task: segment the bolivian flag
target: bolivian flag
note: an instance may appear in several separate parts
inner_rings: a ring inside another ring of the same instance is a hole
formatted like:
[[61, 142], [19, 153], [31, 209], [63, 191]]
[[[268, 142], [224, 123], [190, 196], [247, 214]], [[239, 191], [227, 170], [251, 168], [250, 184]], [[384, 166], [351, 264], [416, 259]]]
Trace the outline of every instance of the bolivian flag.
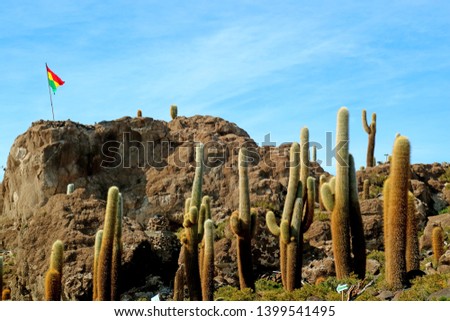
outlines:
[[52, 89], [54, 94], [56, 93], [56, 89], [60, 86], [64, 84], [65, 82], [58, 77], [54, 72], [50, 70], [50, 68], [46, 65], [47, 72], [49, 85]]

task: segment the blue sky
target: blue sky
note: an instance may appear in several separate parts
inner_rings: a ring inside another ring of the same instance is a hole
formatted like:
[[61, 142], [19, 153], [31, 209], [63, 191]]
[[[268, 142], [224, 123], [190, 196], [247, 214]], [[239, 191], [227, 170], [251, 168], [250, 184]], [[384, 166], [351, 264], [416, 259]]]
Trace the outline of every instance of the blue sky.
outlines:
[[[368, 138], [361, 125], [361, 109], [378, 113], [378, 129], [375, 153], [377, 160], [384, 160], [384, 153], [390, 153], [396, 132], [410, 137], [412, 147], [412, 163], [424, 163], [450, 161], [449, 135], [450, 103], [450, 3], [445, 1], [291, 1], [17, 1], [3, 0], [0, 15], [0, 101], [1, 107], [0, 164], [5, 165], [9, 150], [15, 138], [29, 127], [33, 121], [52, 118], [44, 62], [67, 83], [53, 96], [56, 118], [91, 124], [100, 121], [135, 115], [139, 107], [147, 117], [169, 120], [169, 106], [177, 103], [180, 115], [190, 116], [198, 114], [220, 116], [245, 129], [258, 144], [270, 132], [272, 141], [279, 143], [298, 140], [301, 126], [309, 126], [311, 140], [325, 145], [326, 132], [335, 132], [336, 113], [339, 107], [346, 106], [350, 109], [351, 151], [355, 156], [357, 166], [364, 165]], [[320, 150], [317, 157], [322, 160], [326, 155]], [[333, 172], [334, 166], [324, 168]]]

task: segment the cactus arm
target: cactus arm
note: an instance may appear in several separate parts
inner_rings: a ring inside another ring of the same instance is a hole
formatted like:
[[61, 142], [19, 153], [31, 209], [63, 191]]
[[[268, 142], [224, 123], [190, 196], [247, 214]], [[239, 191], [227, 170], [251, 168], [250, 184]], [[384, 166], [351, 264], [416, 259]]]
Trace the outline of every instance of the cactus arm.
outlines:
[[328, 183], [324, 183], [321, 188], [320, 194], [321, 192], [321, 197], [323, 204], [327, 211], [332, 212], [334, 208], [334, 196], [332, 193], [331, 185]]
[[302, 224], [302, 232], [304, 233], [308, 230], [312, 223], [314, 219], [315, 199], [315, 179], [312, 177], [308, 177], [307, 182], [307, 197], [304, 216], [301, 226]]
[[275, 216], [273, 212], [272, 211], [268, 211], [266, 215], [266, 224], [270, 232], [275, 236], [279, 236], [280, 234], [280, 228], [276, 222]]
[[238, 211], [234, 211], [230, 217], [230, 226], [233, 233], [238, 236], [240, 237], [244, 236], [242, 234], [241, 222], [239, 218], [239, 213]]
[[291, 147], [290, 152], [290, 158], [289, 179], [288, 184], [287, 193], [283, 209], [282, 218], [283, 219], [290, 221], [290, 216], [291, 216], [295, 201], [298, 188], [299, 181], [300, 175], [299, 169], [300, 159], [300, 146], [298, 143], [294, 142]]
[[98, 230], [95, 237], [94, 252], [94, 256], [93, 277], [93, 281], [92, 279], [93, 287], [93, 301], [96, 301], [98, 298], [98, 259], [100, 251], [103, 234], [103, 230]]
[[367, 114], [365, 109], [363, 109], [362, 112], [362, 121], [363, 127], [367, 134], [370, 134], [371, 133], [371, 129], [368, 124], [367, 119]]
[[[301, 140], [300, 153], [301, 160], [300, 161], [300, 182], [301, 180], [303, 186], [306, 187], [307, 185], [307, 179], [309, 176], [310, 169], [309, 160], [309, 130], [306, 126], [301, 129], [300, 140]], [[305, 200], [307, 192], [305, 187], [302, 191], [302, 199]]]

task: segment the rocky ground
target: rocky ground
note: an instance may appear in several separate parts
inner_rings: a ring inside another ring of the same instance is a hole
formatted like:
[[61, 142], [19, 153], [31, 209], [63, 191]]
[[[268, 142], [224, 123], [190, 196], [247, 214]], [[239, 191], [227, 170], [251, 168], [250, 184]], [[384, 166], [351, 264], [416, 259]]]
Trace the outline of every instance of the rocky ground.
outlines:
[[[13, 300], [43, 300], [43, 277], [48, 267], [51, 245], [58, 238], [65, 243], [65, 257], [63, 274], [64, 300], [90, 300], [92, 296], [93, 245], [96, 231], [102, 226], [107, 189], [113, 185], [118, 186], [124, 197], [123, 255], [121, 277], [122, 300], [148, 299], [159, 292], [164, 299], [170, 298], [180, 247], [177, 233], [181, 227], [184, 200], [190, 196], [194, 171], [194, 141], [205, 143], [205, 166], [203, 193], [212, 198], [212, 212], [216, 227], [215, 255], [216, 275], [215, 280], [216, 288], [237, 285], [236, 244], [228, 224], [229, 215], [238, 207], [238, 195], [237, 150], [244, 144], [253, 148], [258, 156], [249, 169], [249, 176], [252, 206], [258, 209], [258, 231], [253, 242], [254, 273], [257, 277], [278, 281], [278, 240], [265, 227], [265, 215], [268, 209], [280, 214], [286, 193], [288, 171], [287, 167], [289, 144], [274, 148], [257, 146], [244, 130], [220, 118], [208, 116], [197, 116], [189, 118], [179, 117], [169, 123], [148, 118], [124, 118], [88, 126], [70, 122], [36, 122], [23, 134], [17, 138], [11, 149], [0, 193], [0, 240], [5, 262], [5, 284], [11, 288]], [[449, 164], [412, 164], [411, 186], [415, 196], [424, 269], [427, 274], [450, 272], [450, 251], [443, 256], [439, 268], [435, 269], [429, 264], [431, 253], [431, 229], [437, 223], [450, 232], [450, 213], [446, 213], [450, 203], [450, 189], [445, 174], [450, 172]], [[305, 236], [303, 275], [306, 283], [314, 284], [319, 278], [334, 276], [329, 215], [317, 210], [316, 219]], [[360, 201], [368, 251], [375, 253], [383, 251], [382, 184], [389, 173], [389, 163], [358, 171], [357, 177], [361, 192], [364, 179], [370, 180], [370, 199]], [[380, 272], [380, 264], [375, 255], [368, 262], [368, 269], [373, 276]], [[318, 179], [324, 169], [313, 163], [310, 174]], [[66, 185], [75, 183], [75, 193], [66, 196]]]

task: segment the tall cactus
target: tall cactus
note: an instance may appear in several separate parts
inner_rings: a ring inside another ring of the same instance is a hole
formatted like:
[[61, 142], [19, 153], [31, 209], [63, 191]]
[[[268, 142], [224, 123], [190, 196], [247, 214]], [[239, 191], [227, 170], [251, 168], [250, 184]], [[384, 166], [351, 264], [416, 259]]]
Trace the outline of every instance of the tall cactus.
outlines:
[[389, 193], [385, 199], [388, 203], [385, 218], [387, 221], [385, 225], [387, 230], [384, 234], [388, 237], [386, 241], [386, 280], [389, 286], [393, 288], [400, 288], [406, 283], [406, 236], [408, 205], [408, 192], [410, 169], [410, 145], [409, 141], [406, 137], [400, 136], [395, 141], [392, 156], [391, 170], [388, 183]]
[[356, 176], [355, 163], [352, 154], [349, 154], [349, 204], [350, 210], [349, 215], [351, 239], [351, 244], [353, 256], [353, 270], [360, 279], [364, 279], [366, 270], [366, 249], [363, 224], [360, 207], [358, 196], [358, 192]]
[[408, 205], [407, 216], [406, 239], [406, 270], [407, 272], [420, 269], [420, 255], [418, 233], [418, 227], [417, 223], [416, 214], [415, 198], [412, 192], [408, 192]]
[[98, 297], [98, 269], [97, 271], [98, 265], [98, 259], [100, 251], [103, 233], [103, 230], [98, 230], [95, 237], [94, 252], [94, 256], [93, 277], [93, 282], [92, 280], [93, 286], [93, 300], [96, 301]]
[[171, 105], [170, 109], [170, 113], [172, 120], [176, 118], [178, 114], [178, 109], [176, 105]]
[[436, 268], [438, 266], [440, 257], [444, 254], [444, 231], [442, 227], [440, 226], [435, 226], [432, 231], [432, 240], [433, 260], [433, 264]]
[[364, 130], [365, 130], [368, 135], [368, 145], [366, 162], [366, 166], [367, 168], [375, 166], [375, 162], [374, 153], [375, 147], [376, 125], [376, 113], [373, 113], [372, 116], [371, 124], [369, 125], [367, 121], [366, 111], [367, 110], [363, 109], [362, 114], [362, 121]]
[[[322, 200], [327, 210], [331, 211], [331, 227], [336, 274], [338, 279], [346, 278], [353, 270], [360, 278], [364, 278], [366, 261], [364, 232], [363, 228], [357, 188], [355, 168], [353, 157], [349, 152], [349, 132], [348, 128], [349, 114], [347, 108], [343, 107], [338, 111], [337, 122], [336, 145], [340, 147], [336, 156], [337, 162], [336, 177], [331, 179], [329, 183], [324, 183], [321, 189]], [[351, 254], [351, 249], [353, 253], [353, 261]]]
[[214, 297], [214, 225], [213, 220], [209, 219], [204, 222], [204, 256], [202, 270], [202, 293], [203, 301], [213, 301]]
[[112, 299], [111, 294], [111, 283], [112, 277], [111, 273], [112, 267], [112, 261], [114, 242], [114, 238], [119, 201], [119, 189], [114, 186], [109, 188], [108, 192], [106, 209], [101, 246], [98, 260], [97, 273], [98, 274], [97, 281], [97, 299], [100, 301], [109, 301]]
[[142, 111], [143, 110], [139, 109], [137, 111], [137, 118], [141, 118], [142, 116]]
[[238, 169], [239, 167], [239, 211], [235, 211], [230, 218], [230, 226], [237, 239], [237, 255], [240, 287], [241, 289], [248, 288], [255, 289], [255, 285], [253, 275], [253, 268], [251, 248], [251, 240], [256, 230], [257, 221], [256, 223], [257, 214], [252, 212], [251, 213], [250, 204], [249, 183], [248, 176], [247, 151], [246, 147], [242, 147], [239, 152]]
[[[299, 168], [300, 164], [300, 147], [298, 143], [294, 142], [291, 146], [290, 153], [290, 160], [289, 177], [287, 191], [280, 226], [282, 222], [287, 222], [289, 227], [296, 199], [299, 195], [300, 199], [302, 194], [302, 190], [298, 196], [298, 190], [300, 174]], [[280, 267], [283, 285], [286, 289], [286, 279], [287, 249], [286, 242], [283, 242], [282, 237], [280, 234], [280, 227], [276, 224], [276, 220], [273, 212], [269, 211], [266, 215], [266, 225], [273, 235], [280, 237], [279, 247], [280, 245]], [[289, 238], [286, 235], [285, 239]]]
[[189, 292], [190, 300], [194, 301], [198, 301], [202, 299], [199, 260], [199, 250], [198, 245], [200, 241], [198, 233], [199, 229], [199, 215], [201, 210], [202, 194], [203, 170], [203, 144], [199, 143], [196, 147], [196, 152], [195, 156], [196, 160], [196, 166], [192, 190], [191, 198], [185, 201], [185, 212], [183, 225], [185, 229], [185, 236], [183, 239], [184, 253], [184, 262], [186, 274], [186, 279]]
[[116, 215], [114, 234], [113, 247], [112, 257], [111, 274], [111, 300], [116, 301], [120, 300], [120, 296], [119, 283], [121, 264], [122, 254], [122, 231], [123, 209], [123, 200], [122, 195], [123, 194], [119, 193], [118, 202], [118, 209]]
[[332, 243], [337, 278], [340, 279], [347, 277], [351, 271], [350, 243], [349, 216], [349, 125], [349, 113], [347, 108], [343, 107], [338, 112], [337, 120], [336, 145], [342, 147], [337, 151], [336, 160], [337, 158], [336, 172], [335, 197], [334, 208], [331, 217], [331, 230], [333, 245]]

